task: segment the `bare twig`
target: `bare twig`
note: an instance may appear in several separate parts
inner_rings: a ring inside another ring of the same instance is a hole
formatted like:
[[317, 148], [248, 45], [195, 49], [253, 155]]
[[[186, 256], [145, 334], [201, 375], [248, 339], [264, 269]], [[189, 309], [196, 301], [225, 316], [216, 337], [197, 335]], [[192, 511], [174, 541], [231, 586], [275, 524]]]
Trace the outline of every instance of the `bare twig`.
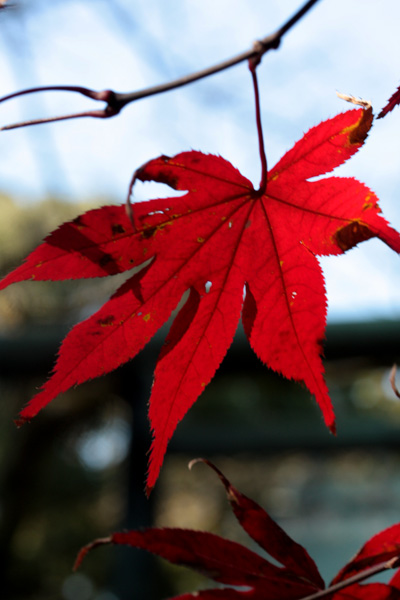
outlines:
[[259, 91], [256, 70], [257, 63], [250, 59], [249, 63], [249, 67], [252, 77], [255, 97], [256, 119], [257, 132], [258, 134], [259, 150], [261, 162], [261, 178], [259, 188], [257, 192], [260, 196], [264, 194], [267, 186], [267, 160], [266, 156], [262, 129], [261, 114]]
[[0, 130], [9, 130], [21, 127], [64, 120], [86, 117], [101, 118], [109, 118], [115, 116], [127, 105], [140, 99], [159, 94], [178, 88], [225, 70], [247, 60], [252, 60], [254, 65], [258, 64], [264, 54], [270, 50], [278, 48], [284, 35], [316, 4], [319, 0], [308, 0], [288, 21], [272, 34], [256, 42], [252, 48], [233, 57], [208, 68], [193, 73], [172, 81], [133, 92], [125, 93], [118, 93], [111, 90], [96, 91], [79, 86], [50, 86], [31, 88], [8, 95], [0, 99], [0, 103], [25, 95], [35, 93], [47, 91], [62, 91], [78, 93], [96, 101], [102, 101], [106, 103], [105, 108], [60, 116], [26, 121], [4, 126]]

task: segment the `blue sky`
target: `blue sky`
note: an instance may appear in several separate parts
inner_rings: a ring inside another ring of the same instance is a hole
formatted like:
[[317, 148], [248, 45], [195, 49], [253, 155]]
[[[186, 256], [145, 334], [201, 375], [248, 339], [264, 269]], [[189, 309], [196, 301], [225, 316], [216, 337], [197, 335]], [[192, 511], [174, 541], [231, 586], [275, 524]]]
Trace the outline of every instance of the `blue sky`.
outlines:
[[[16, 2], [0, 14], [0, 95], [36, 85], [73, 84], [127, 92], [160, 83], [212, 64], [249, 48], [254, 40], [274, 31], [301, 5], [300, 0], [172, 0], [127, 0], [79, 2]], [[251, 82], [247, 67], [243, 64], [221, 74], [164, 95], [140, 101], [126, 108], [118, 117], [105, 121], [86, 119], [5, 132], [0, 135], [0, 190], [14, 194], [22, 202], [31, 202], [54, 192], [73, 201], [95, 196], [123, 202], [132, 172], [141, 164], [162, 153], [169, 155], [192, 148], [224, 156], [257, 184], [259, 180], [259, 162]], [[280, 49], [265, 56], [258, 71], [261, 94], [262, 114], [268, 162], [271, 166], [312, 126], [350, 107], [336, 97], [336, 90], [370, 99], [377, 113], [400, 82], [400, 38], [398, 34], [400, 3], [390, 0], [363, 0], [323, 0], [286, 36]], [[331, 320], [400, 317], [399, 258], [381, 243], [373, 239], [341, 257], [323, 258]], [[380, 196], [382, 211], [395, 227], [400, 228], [399, 190], [400, 178], [400, 108], [375, 124], [364, 148], [346, 165], [337, 170], [337, 174], [357, 177]], [[55, 93], [23, 99], [0, 105], [0, 125], [31, 117], [61, 114], [91, 106], [91, 101], [68, 94]], [[163, 194], [163, 188], [147, 184], [134, 192], [140, 200]]]

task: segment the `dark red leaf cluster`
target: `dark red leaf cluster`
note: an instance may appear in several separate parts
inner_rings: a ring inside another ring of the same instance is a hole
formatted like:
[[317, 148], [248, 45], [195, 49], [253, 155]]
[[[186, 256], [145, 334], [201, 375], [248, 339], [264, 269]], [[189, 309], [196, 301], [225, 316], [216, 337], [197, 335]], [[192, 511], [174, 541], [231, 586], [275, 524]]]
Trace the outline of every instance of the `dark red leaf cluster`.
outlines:
[[109, 543], [126, 545], [146, 550], [175, 564], [189, 567], [205, 575], [216, 582], [241, 589], [226, 587], [199, 591], [178, 596], [173, 600], [188, 600], [195, 597], [204, 600], [224, 599], [229, 600], [295, 600], [328, 597], [334, 600], [400, 600], [400, 571], [396, 571], [389, 584], [375, 583], [367, 584], [356, 582], [371, 575], [372, 568], [381, 566], [380, 570], [400, 567], [400, 524], [390, 527], [369, 539], [357, 554], [338, 574], [326, 588], [316, 565], [305, 549], [284, 532], [278, 524], [255, 502], [237, 490], [219, 470], [210, 461], [202, 460], [217, 473], [224, 486], [234, 514], [242, 527], [258, 546], [282, 566], [277, 566], [267, 559], [237, 543], [206, 532], [173, 528], [167, 529], [150, 528], [144, 530], [115, 533], [108, 538], [97, 540], [82, 549], [78, 556], [75, 567], [79, 566], [88, 552], [95, 547]]

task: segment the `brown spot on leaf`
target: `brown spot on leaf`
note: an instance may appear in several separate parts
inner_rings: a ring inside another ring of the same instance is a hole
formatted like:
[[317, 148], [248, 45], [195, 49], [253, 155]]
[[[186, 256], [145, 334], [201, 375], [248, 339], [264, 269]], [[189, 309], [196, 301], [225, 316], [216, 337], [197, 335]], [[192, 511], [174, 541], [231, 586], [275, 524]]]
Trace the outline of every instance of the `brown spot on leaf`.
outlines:
[[141, 234], [145, 239], [148, 239], [153, 236], [158, 232], [163, 230], [166, 227], [172, 225], [173, 221], [172, 220], [168, 220], [160, 223], [154, 226], [149, 226], [146, 224], [144, 224]]
[[166, 183], [171, 187], [174, 189], [178, 190], [182, 188], [179, 187], [179, 181], [178, 177], [170, 177], [169, 176], [168, 181], [164, 182]]
[[84, 228], [85, 226], [85, 225], [82, 221], [82, 215], [80, 215], [73, 219], [72, 223], [79, 229]]
[[339, 229], [334, 236], [337, 244], [344, 251], [345, 251], [353, 247], [358, 243], [369, 239], [374, 237], [374, 233], [365, 225], [356, 221], [354, 221]]
[[113, 257], [110, 254], [104, 253], [100, 259], [99, 261], [99, 265], [102, 267], [104, 267], [112, 261], [113, 261]]
[[124, 234], [126, 231], [124, 227], [120, 224], [118, 223], [116, 224], [112, 224], [111, 229], [112, 227], [112, 233], [113, 235], [117, 235]]
[[148, 239], [152, 237], [156, 231], [157, 229], [157, 227], [153, 226], [151, 227], [147, 227], [142, 230], [142, 236], [146, 239]]
[[361, 118], [358, 123], [353, 126], [349, 128], [349, 142], [351, 145], [356, 144], [362, 144], [366, 138], [370, 129], [372, 124], [373, 118], [372, 108], [371, 107], [363, 111]]
[[102, 327], [110, 326], [111, 325], [114, 323], [114, 317], [113, 315], [109, 315], [101, 319], [98, 319], [97, 323]]
[[379, 206], [377, 206], [377, 199], [376, 197], [373, 193], [371, 197], [371, 195], [367, 195], [365, 199], [364, 204], [362, 207], [362, 211], [366, 211], [371, 209], [373, 208], [375, 209], [377, 213], [381, 213], [381, 210]]

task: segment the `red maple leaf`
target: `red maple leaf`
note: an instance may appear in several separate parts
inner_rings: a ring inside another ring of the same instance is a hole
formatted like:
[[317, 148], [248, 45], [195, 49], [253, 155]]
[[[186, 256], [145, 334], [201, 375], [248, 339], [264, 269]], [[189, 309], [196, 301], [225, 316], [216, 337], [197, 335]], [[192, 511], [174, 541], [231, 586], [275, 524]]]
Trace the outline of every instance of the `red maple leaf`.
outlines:
[[381, 532], [372, 538], [363, 546], [354, 559], [345, 566], [326, 588], [316, 565], [306, 550], [283, 531], [261, 506], [237, 490], [215, 466], [207, 460], [199, 459], [214, 469], [225, 487], [231, 506], [241, 526], [258, 545], [282, 566], [276, 565], [240, 544], [206, 532], [172, 528], [154, 528], [116, 533], [107, 538], [98, 539], [84, 547], [78, 555], [74, 568], [79, 567], [86, 554], [94, 548], [106, 544], [126, 545], [146, 550], [175, 564], [189, 567], [218, 582], [228, 585], [240, 587], [244, 589], [218, 588], [180, 595], [172, 600], [188, 600], [195, 597], [204, 600], [245, 600], [249, 598], [256, 600], [295, 600], [327, 597], [336, 600], [400, 600], [400, 570], [396, 571], [389, 584], [376, 583], [364, 584], [359, 582], [380, 572], [400, 566], [400, 525], [396, 525]]
[[98, 312], [73, 328], [62, 344], [53, 374], [41, 390], [21, 412], [20, 422], [29, 420], [54, 398], [71, 387], [110, 371], [134, 357], [168, 319], [187, 291], [188, 296], [174, 320], [156, 365], [149, 414], [154, 439], [151, 450], [148, 489], [154, 485], [169, 441], [178, 423], [214, 375], [233, 339], [241, 313], [244, 328], [252, 348], [263, 362], [286, 377], [304, 383], [316, 398], [328, 427], [334, 431], [334, 415], [324, 378], [321, 357], [326, 318], [326, 302], [323, 276], [316, 255], [341, 254], [358, 243], [376, 236], [398, 253], [400, 249], [400, 235], [381, 217], [375, 194], [356, 179], [332, 177], [310, 182], [309, 179], [330, 171], [347, 160], [363, 144], [372, 122], [372, 111], [360, 109], [343, 113], [314, 127], [269, 171], [266, 191], [258, 190], [229, 163], [222, 158], [193, 151], [172, 157], [162, 156], [145, 164], [135, 173], [138, 180], [160, 182], [187, 193], [180, 197], [154, 200], [133, 204], [133, 226], [123, 206], [106, 206], [86, 213], [56, 230], [13, 272], [3, 280], [0, 289], [14, 282], [25, 280], [72, 279], [111, 275], [146, 265], [124, 284]]
[[380, 112], [377, 117], [379, 119], [385, 117], [388, 113], [394, 109], [396, 105], [400, 104], [400, 85], [390, 98], [385, 106]]

